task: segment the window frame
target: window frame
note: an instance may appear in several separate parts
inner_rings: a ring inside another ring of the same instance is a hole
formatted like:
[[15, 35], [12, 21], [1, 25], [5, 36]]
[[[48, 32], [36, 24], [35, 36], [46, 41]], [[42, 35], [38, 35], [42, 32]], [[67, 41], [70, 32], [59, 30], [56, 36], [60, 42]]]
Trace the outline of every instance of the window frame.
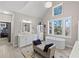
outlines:
[[[60, 3], [56, 5], [53, 7], [52, 8], [52, 16], [58, 16], [63, 14], [63, 2], [61, 3]], [[62, 6], [62, 12], [61, 10], [62, 13], [57, 15], [54, 15], [54, 9], [60, 6], [61, 6]]]
[[[48, 35], [59, 36], [60, 37], [71, 38], [72, 30], [71, 31], [72, 27], [72, 17], [70, 15], [69, 17], [60, 18], [56, 19], [52, 19], [48, 21]], [[62, 20], [62, 35], [55, 35], [54, 32], [54, 24], [52, 27], [52, 34], [49, 33], [49, 23], [50, 21], [54, 21], [55, 20]], [[71, 22], [70, 29], [70, 35], [68, 36], [65, 35], [65, 27], [66, 29], [65, 25], [66, 26], [65, 22], [66, 18], [70, 19], [68, 18], [70, 18]]]

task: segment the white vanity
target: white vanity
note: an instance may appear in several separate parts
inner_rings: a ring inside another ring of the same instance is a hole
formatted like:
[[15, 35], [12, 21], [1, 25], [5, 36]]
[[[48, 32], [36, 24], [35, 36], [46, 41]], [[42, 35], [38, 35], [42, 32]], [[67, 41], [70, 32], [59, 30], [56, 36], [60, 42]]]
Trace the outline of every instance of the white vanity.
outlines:
[[[21, 47], [26, 46], [32, 44], [32, 41], [37, 39], [37, 34], [34, 34], [28, 33], [26, 34], [19, 34], [18, 37], [18, 47]], [[42, 35], [43, 37], [43, 35], [41, 33], [40, 38], [42, 41], [43, 39]]]
[[25, 45], [31, 44], [32, 40], [32, 36], [30, 34], [24, 35], [20, 35], [22, 34], [18, 35], [18, 47], [27, 46]]

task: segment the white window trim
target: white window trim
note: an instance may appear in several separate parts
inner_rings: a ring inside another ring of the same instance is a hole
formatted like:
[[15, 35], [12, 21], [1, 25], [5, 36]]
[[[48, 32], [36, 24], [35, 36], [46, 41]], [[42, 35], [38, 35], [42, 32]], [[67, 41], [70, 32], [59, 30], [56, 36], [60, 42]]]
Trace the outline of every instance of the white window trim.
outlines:
[[[58, 16], [63, 14], [63, 2], [61, 3], [56, 5], [56, 6], [52, 7], [52, 16]], [[58, 7], [58, 6], [62, 6], [62, 13], [58, 15], [54, 15], [54, 8]]]
[[[62, 26], [63, 26], [62, 29], [62, 35], [55, 35], [54, 32], [54, 26], [52, 26], [52, 30], [53, 28], [52, 33], [53, 34], [49, 34], [49, 23], [50, 19], [48, 22], [48, 35], [57, 36], [67, 38], [71, 38], [72, 30], [72, 21], [71, 19], [71, 24], [70, 28], [71, 26], [70, 31], [70, 35], [68, 36], [65, 35], [65, 20], [62, 19], [66, 18], [64, 16], [64, 18], [52, 19], [53, 20], [63, 20], [63, 23]], [[67, 17], [72, 19], [72, 17], [71, 16]]]

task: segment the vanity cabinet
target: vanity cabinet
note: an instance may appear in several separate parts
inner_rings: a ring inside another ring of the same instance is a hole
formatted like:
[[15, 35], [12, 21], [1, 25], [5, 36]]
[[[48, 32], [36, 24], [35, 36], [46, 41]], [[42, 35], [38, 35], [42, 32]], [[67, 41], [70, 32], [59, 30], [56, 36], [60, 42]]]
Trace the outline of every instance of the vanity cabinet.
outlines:
[[20, 47], [28, 45], [32, 43], [32, 38], [27, 36], [26, 34], [26, 36], [24, 35], [25, 36], [21, 35], [19, 36], [18, 37], [18, 47]]
[[[18, 35], [18, 47], [21, 47], [26, 46], [32, 44], [32, 41], [37, 39], [37, 34], [27, 34], [25, 35]], [[42, 41], [43, 39], [42, 34], [41, 33], [40, 38]]]

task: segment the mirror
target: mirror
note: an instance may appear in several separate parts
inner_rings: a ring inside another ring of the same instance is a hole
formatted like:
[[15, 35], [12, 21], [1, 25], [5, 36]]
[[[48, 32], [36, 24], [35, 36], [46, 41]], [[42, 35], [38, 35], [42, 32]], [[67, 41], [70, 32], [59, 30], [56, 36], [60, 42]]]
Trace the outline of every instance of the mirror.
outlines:
[[27, 22], [23, 22], [22, 25], [22, 32], [31, 32], [31, 22], [29, 21], [25, 21]]

